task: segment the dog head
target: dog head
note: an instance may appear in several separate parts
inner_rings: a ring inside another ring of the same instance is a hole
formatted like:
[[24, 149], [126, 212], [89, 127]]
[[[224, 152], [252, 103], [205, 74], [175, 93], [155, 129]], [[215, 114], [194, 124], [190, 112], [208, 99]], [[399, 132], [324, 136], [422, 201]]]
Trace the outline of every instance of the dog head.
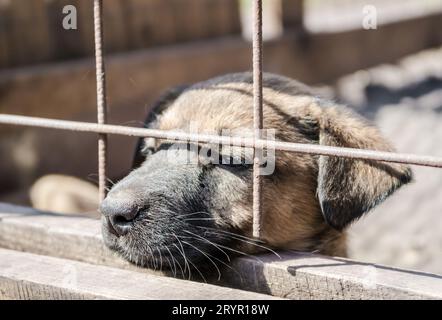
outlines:
[[[214, 268], [229, 261], [230, 257], [240, 254], [246, 255], [274, 248], [285, 248], [314, 251], [335, 255], [345, 255], [344, 232], [346, 227], [411, 179], [411, 169], [402, 165], [275, 151], [273, 164], [270, 160], [261, 166], [270, 170], [264, 177], [262, 240], [258, 242], [252, 238], [252, 166], [253, 150], [225, 145], [208, 146], [197, 142], [181, 142], [150, 138], [140, 139], [134, 163], [134, 170], [114, 186], [100, 207], [103, 214], [103, 231], [106, 244], [134, 263], [152, 267], [169, 267], [182, 272], [205, 265]], [[380, 134], [378, 130], [344, 108], [316, 97], [308, 88], [290, 79], [268, 74], [264, 76], [264, 128], [274, 129], [276, 139], [291, 142], [390, 151], [391, 147]], [[251, 74], [232, 74], [191, 86], [178, 88], [167, 93], [153, 109], [146, 122], [148, 128], [167, 130], [180, 130], [203, 134], [209, 133], [221, 135], [227, 130], [235, 136], [253, 133], [253, 99]]]

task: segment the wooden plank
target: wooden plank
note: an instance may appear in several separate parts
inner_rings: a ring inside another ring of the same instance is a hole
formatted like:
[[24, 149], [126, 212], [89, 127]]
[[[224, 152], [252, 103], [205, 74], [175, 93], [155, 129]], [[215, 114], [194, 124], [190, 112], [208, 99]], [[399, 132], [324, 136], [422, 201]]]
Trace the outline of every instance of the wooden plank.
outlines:
[[0, 299], [109, 299], [152, 300], [254, 300], [276, 299], [271, 296], [206, 284], [164, 277], [150, 275], [102, 266], [88, 264], [75, 261], [15, 251], [0, 249]]
[[[398, 269], [344, 259], [299, 253], [281, 253], [282, 260], [273, 255], [262, 255], [255, 258], [239, 258], [234, 261], [232, 267], [236, 269], [240, 275], [232, 272], [224, 271], [221, 283], [235, 288], [258, 292], [291, 299], [442, 299], [442, 276], [425, 273]], [[103, 246], [100, 233], [100, 222], [96, 220], [38, 212], [32, 209], [0, 204], [0, 247], [78, 260], [84, 262], [145, 272], [150, 272], [129, 264], [112, 254]]]
[[282, 0], [282, 14], [283, 24], [285, 28], [294, 28], [303, 29], [304, 9], [304, 0]]
[[[281, 259], [277, 259], [273, 256], [267, 255], [259, 255], [260, 262], [250, 258], [242, 258], [234, 261], [232, 267], [240, 270], [243, 279], [240, 288], [246, 290], [264, 293], [291, 299], [331, 299], [335, 300], [362, 299], [442, 299], [442, 276], [428, 273], [406, 270], [379, 265], [355, 261], [337, 257], [328, 257], [304, 253], [287, 253], [281, 252]], [[237, 288], [237, 276], [231, 273], [225, 275], [225, 282]]]
[[4, 66], [10, 65], [12, 58], [10, 52], [11, 47], [9, 38], [11, 38], [7, 31], [11, 23], [11, 8], [8, 3], [0, 2], [0, 68]]
[[[93, 39], [91, 36], [93, 31], [92, 22], [92, 3], [78, 0], [59, 0], [40, 4], [48, 11], [48, 19], [50, 34], [50, 40], [52, 44], [53, 53], [50, 58], [49, 58], [44, 61], [57, 60], [67, 58], [77, 58], [82, 57], [88, 54], [93, 54], [92, 50], [87, 50], [87, 48], [93, 48]], [[62, 23], [65, 16], [63, 13], [63, 8], [68, 5], [73, 5], [77, 10], [77, 30], [65, 30]], [[32, 33], [32, 28], [25, 30], [26, 34]], [[29, 61], [25, 61], [17, 65], [29, 64]], [[78, 6], [81, 2], [82, 6]]]
[[188, 40], [188, 35], [193, 35], [195, 39], [201, 39], [205, 38], [209, 36], [209, 30], [208, 25], [214, 22], [207, 19], [207, 3], [209, 2], [202, 0], [188, 0], [184, 2], [182, 1], [175, 1], [176, 11], [176, 18], [179, 18], [180, 22], [177, 32], [181, 35], [180, 40]]
[[[8, 40], [10, 55], [10, 63], [19, 64], [25, 61], [28, 52], [33, 52], [29, 58], [30, 62], [35, 61], [34, 56], [34, 51], [31, 47], [32, 41], [32, 36], [28, 33], [29, 26], [32, 22], [31, 15], [32, 17], [32, 11], [30, 6], [26, 3], [22, 1], [13, 1], [6, 4], [10, 6], [9, 13], [9, 24], [7, 25], [8, 29], [9, 41]], [[35, 30], [39, 28], [29, 28]], [[39, 54], [37, 50], [37, 55]]]
[[[166, 44], [173, 44], [177, 40], [188, 41], [233, 34], [239, 35], [241, 31], [240, 22], [236, 0], [149, 0], [109, 0], [104, 3], [105, 52], [118, 52], [151, 47]], [[44, 62], [55, 61], [91, 56], [93, 52], [93, 14], [91, 1], [71, 0], [46, 1], [41, 0], [30, 0], [26, 1], [0, 1], [0, 46], [3, 38], [7, 37], [9, 55], [5, 56], [0, 50], [0, 67], [13, 67]], [[74, 5], [77, 9], [78, 30], [65, 30], [61, 27], [64, 16], [62, 12], [65, 5]], [[209, 19], [212, 17], [221, 17], [221, 19]], [[212, 2], [219, 6], [211, 6]]]
[[[340, 76], [381, 63], [394, 61], [404, 56], [442, 43], [442, 34], [433, 32], [442, 28], [442, 13], [381, 26], [377, 30], [351, 30], [339, 33], [310, 35], [299, 42], [295, 42], [291, 32], [281, 39], [265, 45], [265, 71], [279, 72], [310, 84], [331, 81]], [[161, 90], [170, 85], [197, 81], [224, 72], [246, 70], [250, 68], [250, 44], [237, 37], [230, 37], [221, 39], [154, 49], [127, 54], [111, 55], [107, 60], [109, 99], [117, 106], [125, 104], [129, 101], [144, 104]], [[30, 110], [39, 110], [40, 115], [49, 115], [48, 110], [59, 113], [59, 105], [63, 105], [63, 112], [69, 112], [70, 115], [79, 113], [79, 104], [88, 107], [95, 103], [94, 77], [84, 76], [94, 71], [91, 60], [80, 60], [73, 63], [41, 66], [37, 68], [19, 69], [12, 71], [0, 72], [0, 92], [7, 91], [5, 95], [0, 97], [0, 112], [25, 112], [30, 115]], [[151, 91], [148, 96], [146, 87]], [[44, 97], [45, 104], [40, 103]]]
[[[104, 34], [105, 52], [121, 52], [129, 49], [129, 32], [127, 26], [129, 22], [125, 20], [128, 1], [112, 0], [105, 0], [103, 8], [103, 13], [105, 21], [104, 28]], [[92, 6], [85, 7], [83, 4], [83, 11], [82, 15], [91, 17], [91, 24], [87, 24], [89, 26], [87, 30], [91, 34], [84, 38], [84, 41], [88, 41], [92, 48], [94, 47], [93, 26], [93, 13]], [[84, 30], [87, 25], [82, 22], [81, 26]], [[92, 50], [88, 52], [94, 52]]]
[[[20, 207], [9, 205], [1, 204], [0, 209], [0, 240], [0, 247], [39, 254], [71, 259], [94, 264], [102, 264], [119, 268], [136, 270], [138, 269], [117, 256], [108, 250], [101, 241], [100, 221], [73, 216], [66, 216], [54, 214], [47, 214], [36, 211], [31, 208]], [[155, 273], [155, 272], [147, 270], [147, 273]], [[12, 237], [16, 237], [16, 240], [12, 241]]]
[[299, 44], [299, 51], [305, 50], [308, 55], [300, 59], [307, 63], [310, 71], [309, 78], [305, 81], [310, 82], [315, 79], [319, 82], [326, 82], [346, 74], [362, 69], [385, 63], [393, 63], [402, 57], [431, 47], [438, 46], [442, 43], [442, 33], [433, 32], [434, 28], [442, 28], [442, 13], [435, 14], [378, 26], [376, 30], [357, 29], [334, 33], [319, 33], [303, 38]]
[[205, 28], [209, 30], [208, 34], [212, 37], [216, 37], [225, 35], [229, 35], [240, 34], [242, 29], [240, 15], [239, 4], [239, 0], [231, 0], [227, 1], [223, 0], [214, 0], [210, 1], [206, 1], [206, 10], [205, 14], [207, 22]]
[[149, 20], [150, 29], [154, 29], [152, 42], [158, 45], [163, 45], [173, 43], [175, 43], [177, 39], [177, 31], [181, 27], [178, 22], [173, 13], [173, 10], [170, 5], [170, 0], [168, 4], [163, 0], [148, 1], [150, 6], [149, 13], [146, 13], [145, 20]]

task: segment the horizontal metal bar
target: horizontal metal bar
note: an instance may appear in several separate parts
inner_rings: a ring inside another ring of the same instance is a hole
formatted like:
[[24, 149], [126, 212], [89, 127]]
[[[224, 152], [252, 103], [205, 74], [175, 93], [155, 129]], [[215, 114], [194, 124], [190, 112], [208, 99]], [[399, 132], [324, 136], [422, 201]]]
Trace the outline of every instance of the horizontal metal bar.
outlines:
[[262, 139], [256, 140], [252, 138], [233, 137], [213, 135], [189, 133], [177, 131], [161, 130], [131, 127], [115, 125], [102, 125], [94, 123], [61, 120], [5, 114], [0, 114], [0, 124], [16, 125], [56, 129], [80, 132], [85, 132], [132, 136], [137, 137], [150, 137], [170, 140], [187, 141], [197, 141], [205, 143], [213, 143], [264, 149], [270, 144], [276, 150], [299, 153], [341, 157], [348, 158], [371, 160], [431, 167], [442, 168], [442, 157], [420, 155], [378, 151], [361, 149], [337, 147], [309, 144], [304, 144], [276, 141], [269, 141]]

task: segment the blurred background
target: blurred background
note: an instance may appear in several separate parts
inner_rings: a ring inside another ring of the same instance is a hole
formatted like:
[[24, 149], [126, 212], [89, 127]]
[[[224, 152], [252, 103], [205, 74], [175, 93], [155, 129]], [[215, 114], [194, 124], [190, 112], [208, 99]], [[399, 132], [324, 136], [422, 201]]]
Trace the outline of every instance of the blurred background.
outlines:
[[[299, 79], [317, 88], [326, 96], [347, 104], [379, 126], [400, 152], [442, 156], [442, 0], [264, 0], [264, 70]], [[109, 114], [109, 122], [122, 125], [140, 126], [152, 103], [162, 91], [172, 86], [200, 81], [224, 73], [251, 70], [251, 0], [106, 0], [104, 5]], [[96, 121], [96, 95], [93, 50], [93, 25], [92, 0], [0, 0], [0, 112], [71, 120]], [[350, 229], [350, 256], [360, 260], [442, 274], [442, 170], [415, 167], [415, 181], [402, 189]], [[0, 126], [0, 201], [29, 205], [28, 190], [35, 180], [46, 174], [53, 173], [72, 175], [93, 182], [97, 180], [96, 138], [92, 135], [40, 129]], [[110, 140], [109, 177], [116, 180], [129, 170], [136, 139], [112, 136]], [[73, 5], [77, 12], [77, 29], [63, 29], [63, 7]]]

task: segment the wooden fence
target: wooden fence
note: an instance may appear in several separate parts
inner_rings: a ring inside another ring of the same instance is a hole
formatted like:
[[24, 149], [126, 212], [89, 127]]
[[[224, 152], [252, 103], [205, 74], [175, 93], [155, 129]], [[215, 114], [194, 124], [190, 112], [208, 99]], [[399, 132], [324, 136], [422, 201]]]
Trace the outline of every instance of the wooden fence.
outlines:
[[[124, 52], [170, 44], [241, 34], [241, 25], [238, 0], [107, 0], [104, 7], [105, 33], [105, 48], [107, 53]], [[60, 0], [54, 1], [36, 0], [0, 2], [0, 68], [11, 67], [92, 56], [93, 52], [93, 25], [92, 0]], [[302, 22], [302, 0], [283, 0], [282, 18], [286, 27], [300, 26]], [[63, 8], [68, 5], [73, 5], [77, 10], [77, 30], [64, 30], [62, 23], [64, 17]]]
[[[258, 299], [275, 297], [293, 299], [442, 299], [442, 276], [420, 272], [404, 270], [344, 259], [304, 253], [280, 252], [281, 258], [271, 254], [253, 257], [239, 258], [233, 261], [232, 266], [236, 271], [224, 270], [220, 281], [214, 279], [210, 281], [213, 286], [169, 278], [157, 278], [166, 274], [137, 267], [123, 260], [105, 248], [101, 238], [100, 221], [86, 218], [39, 212], [29, 208], [0, 204], [0, 247], [9, 250], [0, 249], [0, 297], [17, 298], [88, 298], [95, 297], [160, 299], [158, 298], [231, 299]], [[72, 283], [77, 278], [82, 280], [75, 289]], [[254, 291], [268, 296], [254, 295]], [[229, 291], [226, 286], [240, 291]], [[25, 291], [21, 287], [31, 288]]]
[[[240, 33], [241, 30], [237, 0], [116, 0], [107, 0], [104, 7], [106, 43], [106, 52], [120, 52], [194, 40], [213, 38]], [[84, 0], [60, 0], [54, 1], [34, 0], [24, 1], [7, 1], [0, 5], [0, 68], [8, 67], [89, 56], [93, 55], [93, 24], [92, 1]], [[62, 8], [67, 5], [73, 5], [77, 8], [78, 30], [65, 30], [62, 25], [64, 16]]]

